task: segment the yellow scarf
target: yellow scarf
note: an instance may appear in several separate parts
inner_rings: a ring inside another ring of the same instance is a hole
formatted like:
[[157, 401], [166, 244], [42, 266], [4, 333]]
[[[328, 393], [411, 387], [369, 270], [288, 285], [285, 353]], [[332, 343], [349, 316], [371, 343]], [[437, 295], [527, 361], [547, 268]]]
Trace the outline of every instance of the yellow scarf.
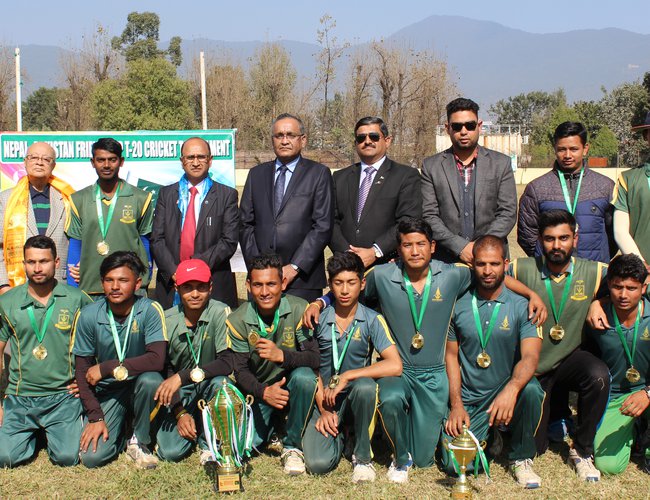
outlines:
[[[18, 181], [9, 198], [4, 216], [4, 242], [3, 249], [5, 265], [7, 270], [9, 285], [13, 287], [25, 283], [26, 279], [23, 262], [24, 258], [23, 248], [27, 237], [27, 227], [29, 200], [29, 178], [25, 176]], [[49, 183], [52, 187], [61, 193], [67, 216], [69, 215], [70, 203], [70, 197], [74, 190], [70, 185], [55, 176], [50, 176]]]

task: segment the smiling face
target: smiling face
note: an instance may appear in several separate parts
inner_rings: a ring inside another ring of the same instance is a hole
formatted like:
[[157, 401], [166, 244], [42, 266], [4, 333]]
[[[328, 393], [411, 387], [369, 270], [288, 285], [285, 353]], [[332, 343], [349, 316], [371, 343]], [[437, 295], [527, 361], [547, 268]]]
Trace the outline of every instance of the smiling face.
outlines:
[[260, 314], [267, 316], [273, 314], [279, 305], [281, 300], [285, 280], [280, 277], [280, 271], [275, 268], [268, 268], [264, 269], [253, 269], [250, 273], [250, 278], [246, 281], [247, 291], [251, 294]]
[[201, 311], [206, 307], [210, 298], [212, 290], [212, 284], [195, 280], [191, 280], [180, 285], [177, 288], [184, 310]]

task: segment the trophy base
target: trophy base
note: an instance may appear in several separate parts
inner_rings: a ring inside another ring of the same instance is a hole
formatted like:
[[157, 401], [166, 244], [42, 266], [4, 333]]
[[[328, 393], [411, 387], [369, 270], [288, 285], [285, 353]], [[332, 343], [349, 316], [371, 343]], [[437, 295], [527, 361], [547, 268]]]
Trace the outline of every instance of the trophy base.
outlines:
[[472, 492], [472, 488], [466, 483], [456, 483], [452, 489], [450, 497], [453, 499], [461, 500], [462, 499], [470, 499], [473, 497]]
[[217, 467], [215, 477], [214, 490], [219, 493], [226, 493], [243, 492], [244, 490], [242, 480], [242, 472], [236, 467]]

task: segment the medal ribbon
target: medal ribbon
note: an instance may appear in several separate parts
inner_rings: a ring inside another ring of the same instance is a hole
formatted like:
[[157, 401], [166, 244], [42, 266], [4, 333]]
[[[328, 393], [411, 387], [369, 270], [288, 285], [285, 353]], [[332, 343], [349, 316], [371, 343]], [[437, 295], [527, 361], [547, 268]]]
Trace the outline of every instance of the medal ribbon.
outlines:
[[477, 296], [473, 293], [472, 302], [472, 308], [475, 324], [482, 349], [484, 352], [491, 335], [502, 303], [497, 302], [494, 308], [490, 318], [487, 330], [484, 335], [481, 319], [479, 313], [477, 300]]
[[194, 349], [193, 344], [193, 339], [190, 335], [188, 330], [186, 333], [188, 344], [191, 354], [196, 366], [198, 367], [200, 363], [200, 358], [202, 350], [203, 344], [203, 329], [198, 327], [198, 323], [194, 337], [199, 337], [199, 346], [196, 352]]
[[403, 273], [404, 280], [408, 298], [410, 309], [416, 332], [420, 332], [420, 330], [427, 305], [432, 281], [431, 271], [429, 269], [426, 279], [422, 295], [421, 307], [419, 313], [417, 312], [416, 307], [414, 293], [414, 288], [406, 272]]
[[339, 358], [338, 344], [336, 334], [336, 329], [335, 324], [332, 324], [331, 332], [332, 338], [332, 354], [335, 374], [338, 374], [344, 358], [348, 349], [348, 347], [353, 335], [352, 335], [357, 325], [357, 320], [354, 320], [352, 326], [348, 331], [347, 338], [344, 346]]
[[553, 295], [550, 281], [552, 281], [550, 277], [544, 280], [545, 286], [555, 322], [555, 324], [559, 324], [560, 318], [566, 303], [573, 279], [573, 275], [571, 272], [569, 278], [566, 280], [559, 307], [556, 308], [555, 300]]
[[633, 360], [635, 356], [638, 333], [640, 321], [642, 303], [640, 302], [637, 308], [637, 313], [634, 325], [632, 345], [632, 350], [630, 351], [623, 333], [619, 319], [613, 304], [611, 305], [612, 315], [614, 318], [616, 331], [623, 346], [627, 358], [632, 368], [634, 365]]
[[51, 303], [47, 308], [43, 322], [40, 328], [38, 327], [35, 316], [33, 304], [27, 308], [27, 312], [29, 317], [32, 328], [40, 345], [42, 343], [47, 330], [47, 326], [50, 321], [53, 312], [56, 298], [53, 298]]
[[123, 183], [119, 182], [115, 193], [111, 200], [108, 211], [106, 223], [104, 221], [101, 197], [101, 193], [99, 184], [96, 184], [95, 192], [95, 196], [99, 228], [102, 235], [102, 240], [105, 240], [109, 228], [120, 191]]
[[108, 314], [109, 322], [118, 358], [118, 361], [122, 364], [124, 360], [128, 344], [128, 340], [130, 335], [132, 322], [132, 318], [135, 310], [135, 305], [132, 307], [127, 320], [128, 324], [123, 345], [120, 341], [112, 310], [108, 306]]
[[[486, 474], [486, 484], [491, 482], [489, 463], [484, 450], [480, 443], [474, 434], [468, 429], [467, 431], [473, 441], [477, 447], [477, 452], [474, 464], [474, 477], [478, 477], [479, 464], [481, 464]], [[455, 456], [453, 449], [447, 449], [456, 473], [460, 475], [460, 466]]]
[[580, 191], [584, 173], [584, 166], [581, 171], [577, 188], [576, 187], [575, 197], [571, 205], [570, 195], [568, 190], [566, 181], [563, 173], [558, 170], [558, 175], [563, 193], [564, 198], [567, 209], [573, 216], [576, 210]]
[[257, 313], [257, 317], [259, 329], [259, 334], [264, 338], [271, 334], [275, 333], [279, 322], [279, 306], [275, 312], [271, 329], [271, 331], [267, 331], [266, 327], [259, 313]]

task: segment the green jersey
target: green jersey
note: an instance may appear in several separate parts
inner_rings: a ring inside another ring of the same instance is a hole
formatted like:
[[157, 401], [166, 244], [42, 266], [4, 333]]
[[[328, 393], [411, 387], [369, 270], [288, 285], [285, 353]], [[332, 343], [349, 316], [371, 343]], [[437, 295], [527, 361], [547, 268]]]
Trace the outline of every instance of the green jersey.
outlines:
[[[74, 323], [81, 308], [93, 302], [82, 290], [57, 282], [46, 305], [41, 304], [28, 293], [28, 284], [17, 286], [0, 296], [0, 341], [9, 342], [12, 354], [9, 369], [9, 378], [6, 393], [19, 396], [47, 396], [67, 391], [66, 387], [74, 377], [74, 359], [71, 354], [71, 342]], [[41, 330], [50, 309], [49, 317], [41, 343], [38, 339], [30, 318], [31, 308], [37, 329]], [[34, 351], [40, 344], [45, 349], [47, 354], [43, 359], [37, 359]]]
[[619, 175], [614, 191], [612, 203], [615, 209], [629, 214], [629, 232], [639, 249], [645, 261], [650, 261], [650, 225], [647, 220], [647, 214], [650, 209], [650, 161], [639, 167], [628, 170]]
[[[147, 267], [149, 258], [140, 238], [151, 233], [154, 209], [151, 201], [152, 195], [121, 180], [118, 186], [120, 190], [111, 219], [107, 220], [111, 199], [100, 191], [101, 206], [105, 225], [109, 225], [105, 239], [101, 233], [95, 196], [97, 187], [97, 183], [74, 193], [71, 198], [71, 208], [65, 231], [67, 236], [81, 241], [80, 279], [79, 287], [90, 294], [104, 294], [99, 271], [103, 256], [99, 254], [97, 245], [104, 240], [109, 245], [109, 253], [119, 250], [135, 252]], [[149, 284], [149, 273], [148, 268], [143, 276], [143, 287]]]

